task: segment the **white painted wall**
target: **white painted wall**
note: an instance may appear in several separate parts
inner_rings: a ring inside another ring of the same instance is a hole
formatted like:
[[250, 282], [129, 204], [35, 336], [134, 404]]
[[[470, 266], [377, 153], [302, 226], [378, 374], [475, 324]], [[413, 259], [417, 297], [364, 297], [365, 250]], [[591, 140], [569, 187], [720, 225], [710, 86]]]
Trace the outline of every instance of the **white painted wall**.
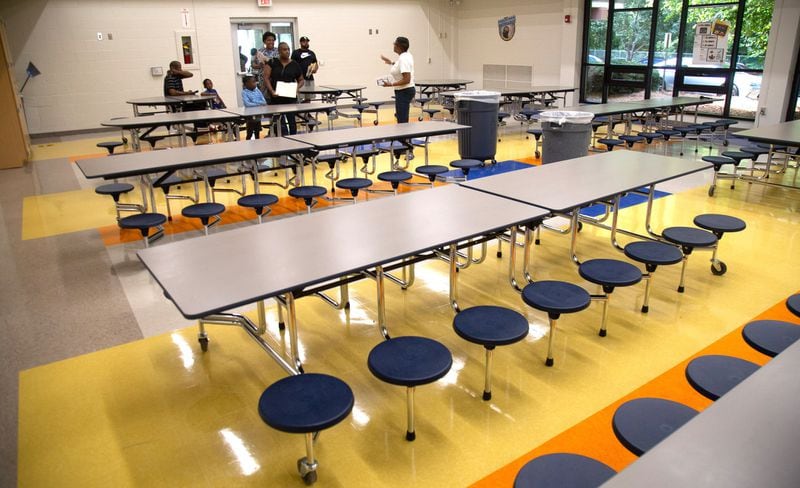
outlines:
[[[456, 6], [458, 21], [457, 53], [456, 57], [459, 77], [475, 80], [477, 88], [482, 77], [483, 64], [527, 65], [533, 67], [533, 85], [577, 85], [577, 67], [581, 46], [579, 41], [582, 29], [582, 21], [579, 15], [584, 0], [496, 0], [488, 2], [484, 0], [461, 0], [460, 5]], [[512, 15], [516, 15], [516, 29], [514, 38], [510, 41], [503, 41], [498, 34], [498, 19]], [[571, 24], [564, 24], [564, 14], [572, 15]]]
[[[317, 77], [317, 84], [329, 83], [342, 84], [363, 83], [369, 87], [366, 96], [372, 99], [390, 99], [390, 90], [375, 86], [374, 80], [388, 70], [379, 60], [379, 54], [392, 55], [392, 42], [397, 35], [404, 35], [411, 40], [411, 51], [416, 57], [416, 77], [448, 77], [452, 71], [452, 36], [441, 40], [438, 34], [452, 24], [445, 2], [437, 0], [358, 0], [336, 1], [314, 0], [276, 0], [272, 8], [257, 8], [255, 0], [195, 0], [191, 1], [169, 0], [9, 0], [0, 3], [0, 15], [6, 20], [15, 73], [19, 86], [24, 82], [27, 62], [32, 60], [43, 74], [30, 82], [23, 93], [30, 131], [34, 134], [97, 128], [101, 119], [132, 114], [126, 99], [161, 95], [163, 78], [150, 76], [150, 66], [162, 66], [166, 72], [169, 61], [177, 59], [175, 31], [182, 30], [180, 10], [189, 8], [191, 26], [197, 33], [200, 66], [191, 80], [185, 80], [186, 89], [201, 89], [201, 79], [212, 78], [226, 103], [235, 104], [237, 91], [241, 89], [234, 73], [236, 53], [231, 37], [231, 18], [285, 17], [297, 19], [299, 35], [308, 35], [312, 40], [311, 47], [324, 63]], [[97, 32], [113, 33], [113, 41], [96, 39]], [[379, 35], [368, 35], [368, 28], [378, 29]]]
[[765, 109], [765, 114], [756, 116], [755, 127], [783, 122], [786, 112], [786, 107], [790, 102], [791, 88], [795, 65], [800, 47], [800, 0], [776, 0], [774, 13], [769, 37], [764, 74], [759, 99], [759, 108]]

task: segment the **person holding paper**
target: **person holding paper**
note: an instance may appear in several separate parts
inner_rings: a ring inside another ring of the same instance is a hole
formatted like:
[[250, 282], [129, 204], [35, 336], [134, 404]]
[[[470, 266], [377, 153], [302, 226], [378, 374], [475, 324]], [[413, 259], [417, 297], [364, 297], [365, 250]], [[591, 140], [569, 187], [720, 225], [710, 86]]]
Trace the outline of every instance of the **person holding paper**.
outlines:
[[[305, 85], [313, 87], [314, 79], [314, 73], [316, 73], [319, 65], [315, 53], [309, 49], [309, 38], [303, 35], [300, 39], [300, 48], [293, 51], [291, 57], [291, 59], [299, 63], [301, 67], [305, 82]], [[313, 96], [306, 94], [302, 102], [310, 102]]]
[[[270, 104], [288, 104], [297, 103], [297, 97], [298, 89], [302, 87], [304, 83], [302, 68], [297, 62], [290, 59], [290, 50], [287, 43], [281, 42], [278, 48], [279, 56], [265, 65], [263, 75], [266, 86], [266, 90], [270, 98]], [[288, 115], [288, 133], [286, 123], [286, 117], [281, 117], [281, 125], [283, 134], [297, 134], [295, 115]]]
[[409, 40], [405, 37], [400, 36], [396, 38], [393, 47], [394, 52], [399, 55], [397, 61], [393, 62], [385, 56], [381, 56], [382, 61], [386, 64], [392, 65], [389, 77], [378, 82], [383, 86], [388, 86], [394, 88], [395, 92], [395, 99], [396, 117], [398, 123], [407, 123], [409, 120], [410, 105], [415, 95], [414, 74], [414, 61], [412, 56], [408, 51], [410, 45]]

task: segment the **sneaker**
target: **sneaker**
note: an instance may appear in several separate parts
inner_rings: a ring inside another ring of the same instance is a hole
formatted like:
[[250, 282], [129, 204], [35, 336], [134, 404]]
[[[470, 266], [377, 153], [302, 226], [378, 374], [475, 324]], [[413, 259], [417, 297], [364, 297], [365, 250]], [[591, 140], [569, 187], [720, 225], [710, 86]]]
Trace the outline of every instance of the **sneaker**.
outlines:
[[412, 152], [406, 154], [406, 160], [409, 161], [413, 160], [415, 157], [414, 153]]

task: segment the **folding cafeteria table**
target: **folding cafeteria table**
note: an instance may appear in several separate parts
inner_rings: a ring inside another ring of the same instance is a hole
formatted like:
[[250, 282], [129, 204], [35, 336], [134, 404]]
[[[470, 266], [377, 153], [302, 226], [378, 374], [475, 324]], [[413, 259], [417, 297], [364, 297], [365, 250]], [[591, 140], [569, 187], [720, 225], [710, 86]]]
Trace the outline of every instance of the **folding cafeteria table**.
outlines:
[[[286, 115], [297, 115], [324, 112], [329, 113], [336, 110], [335, 106], [325, 103], [318, 102], [316, 103], [274, 104], [251, 107], [239, 107], [224, 109], [229, 113], [237, 115], [240, 118], [258, 118], [268, 117], [272, 119], [272, 124], [277, 125], [276, 136], [282, 136], [281, 124], [277, 123], [280, 117]], [[330, 129], [330, 118], [328, 122]]]
[[796, 189], [800, 189], [798, 186], [781, 184], [773, 181], [768, 181], [770, 176], [773, 156], [775, 150], [775, 146], [780, 145], [790, 147], [800, 147], [800, 120], [786, 122], [737, 132], [736, 137], [742, 137], [754, 142], [769, 144], [770, 148], [764, 174], [760, 177], [748, 176], [739, 176], [747, 181], [778, 187]]
[[[177, 242], [140, 251], [138, 256], [182, 314], [188, 319], [200, 319], [200, 339], [207, 341], [203, 323], [240, 324], [288, 373], [302, 372], [298, 351], [295, 299], [340, 286], [342, 303], [347, 302], [346, 283], [366, 277], [374, 279], [377, 286], [378, 324], [384, 337], [388, 337], [384, 301], [384, 277], [387, 272], [424, 259], [448, 257], [444, 249], [449, 248], [450, 280], [450, 303], [457, 311], [456, 292], [457, 247], [472, 247], [480, 238], [545, 216], [549, 212], [538, 207], [452, 185], [374, 200], [219, 233], [203, 238]], [[263, 299], [276, 298], [287, 313], [291, 355], [288, 359], [261, 337], [265, 327]], [[222, 313], [228, 309], [256, 302], [258, 306], [258, 326], [243, 316]], [[223, 264], [210, 266], [221, 256], [226, 257]], [[277, 240], [291, 245], [269, 246]]]

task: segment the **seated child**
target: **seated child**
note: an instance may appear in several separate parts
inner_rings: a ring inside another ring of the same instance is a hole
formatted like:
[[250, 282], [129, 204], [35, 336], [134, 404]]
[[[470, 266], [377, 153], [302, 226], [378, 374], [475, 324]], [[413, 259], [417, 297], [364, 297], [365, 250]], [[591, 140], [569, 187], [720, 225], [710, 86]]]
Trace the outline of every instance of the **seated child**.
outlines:
[[[256, 77], [252, 76], [244, 76], [243, 81], [242, 99], [245, 107], [251, 107], [267, 105], [267, 103], [262, 92], [258, 89]], [[253, 135], [256, 139], [260, 138], [261, 124], [260, 117], [256, 117], [247, 120], [247, 128], [246, 139], [250, 139]]]

